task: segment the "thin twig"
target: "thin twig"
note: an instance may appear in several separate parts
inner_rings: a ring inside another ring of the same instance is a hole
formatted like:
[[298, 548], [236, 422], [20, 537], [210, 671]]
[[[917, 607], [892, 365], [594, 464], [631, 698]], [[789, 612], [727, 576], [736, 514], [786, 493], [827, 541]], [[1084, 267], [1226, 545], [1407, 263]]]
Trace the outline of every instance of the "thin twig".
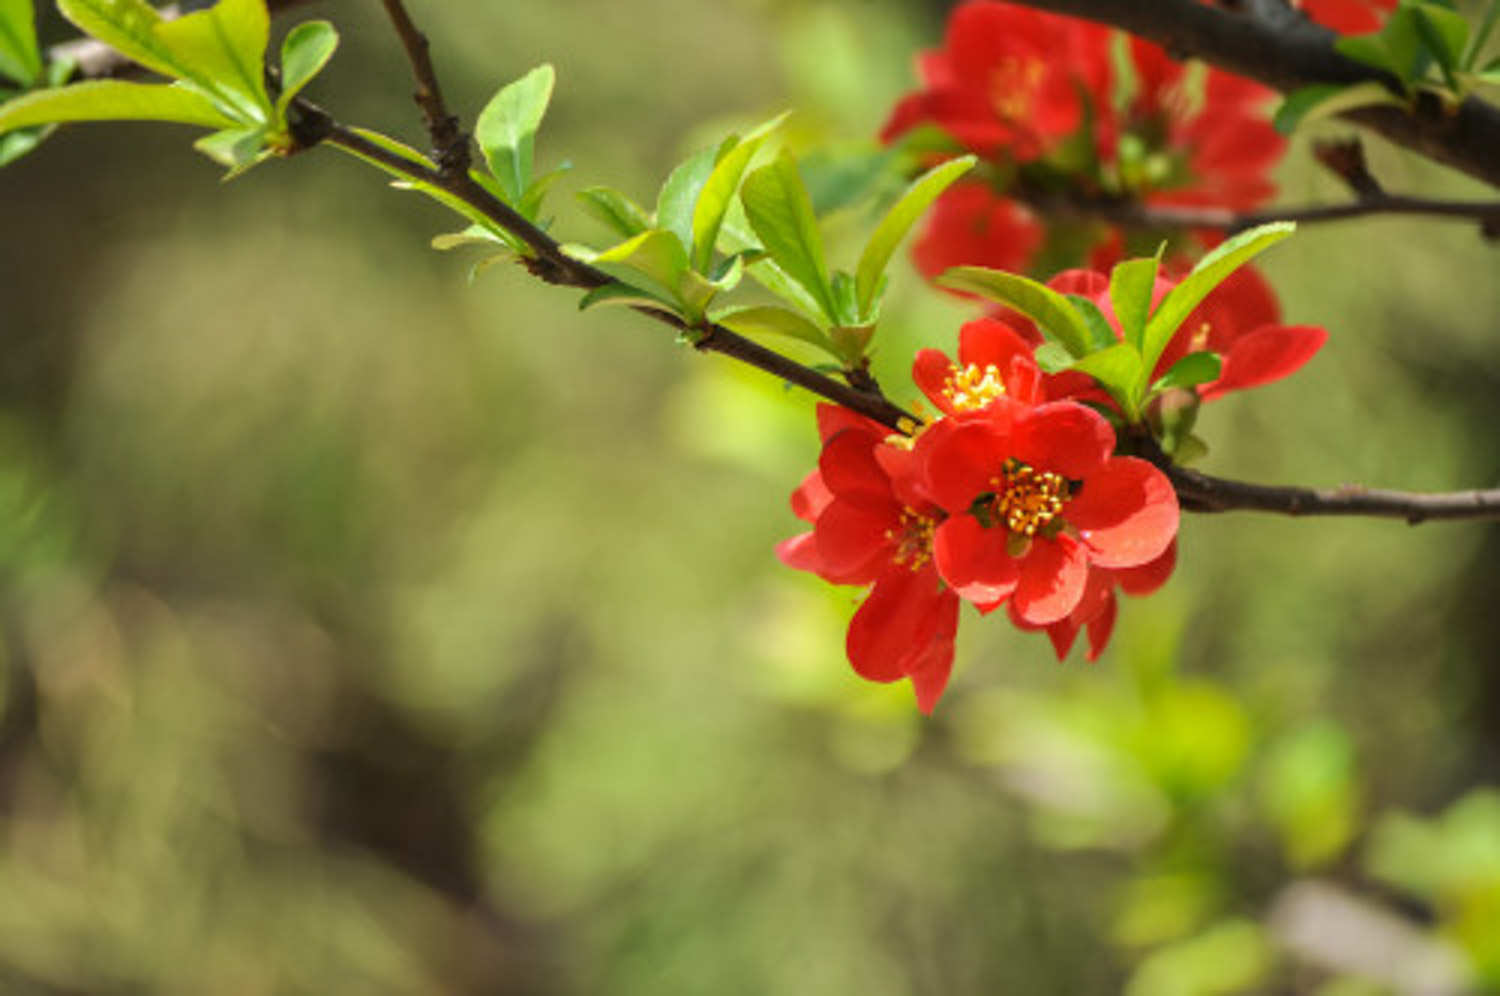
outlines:
[[421, 111], [426, 128], [433, 144], [433, 157], [444, 174], [459, 175], [466, 174], [469, 164], [468, 136], [462, 132], [459, 118], [448, 112], [430, 55], [428, 38], [414, 25], [401, 0], [382, 0], [383, 5], [406, 52], [417, 87], [414, 98]]
[[1357, 516], [1405, 519], [1412, 526], [1430, 520], [1500, 520], [1500, 489], [1434, 493], [1409, 492], [1367, 488], [1356, 485], [1321, 490], [1298, 487], [1260, 485], [1216, 477], [1168, 463], [1164, 469], [1172, 483], [1185, 510], [1212, 513], [1240, 510], [1250, 510], [1296, 516]]
[[1155, 229], [1194, 228], [1219, 230], [1231, 233], [1274, 221], [1317, 223], [1377, 215], [1417, 215], [1479, 222], [1486, 234], [1500, 229], [1500, 201], [1458, 201], [1379, 193], [1341, 204], [1290, 206], [1243, 213], [1211, 207], [1155, 205], [1134, 200], [1066, 194], [1034, 193], [1018, 190], [1011, 193], [1039, 214], [1052, 217], [1073, 217], [1098, 219], [1128, 228]]

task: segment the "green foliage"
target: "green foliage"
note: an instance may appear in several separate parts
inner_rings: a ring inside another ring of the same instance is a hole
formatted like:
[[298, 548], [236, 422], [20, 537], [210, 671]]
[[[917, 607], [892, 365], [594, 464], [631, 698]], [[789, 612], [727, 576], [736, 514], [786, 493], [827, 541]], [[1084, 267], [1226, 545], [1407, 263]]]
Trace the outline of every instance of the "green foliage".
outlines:
[[977, 158], [969, 155], [944, 162], [916, 178], [886, 214], [868, 241], [857, 265], [855, 281], [857, 312], [865, 321], [873, 317], [881, 289], [884, 272], [894, 251], [914, 224], [939, 196], [977, 162]]
[[1211, 382], [1219, 377], [1222, 367], [1222, 360], [1219, 355], [1211, 352], [1193, 352], [1182, 357], [1165, 373], [1151, 385], [1148, 393], [1154, 395], [1173, 388], [1184, 388]]
[[1139, 350], [1142, 346], [1147, 321], [1150, 316], [1160, 256], [1123, 261], [1115, 266], [1110, 277], [1110, 299], [1125, 342]]
[[[542, 64], [519, 79], [502, 87], [481, 111], [475, 129], [475, 138], [483, 153], [491, 175], [498, 185], [498, 197], [519, 210], [528, 203], [528, 194], [536, 181], [533, 176], [533, 166], [535, 137], [550, 101], [555, 79], [553, 67], [549, 64]], [[536, 211], [521, 211], [530, 220], [534, 220]]]
[[835, 301], [823, 253], [822, 242], [810, 198], [798, 175], [796, 161], [789, 152], [783, 151], [775, 161], [753, 172], [745, 180], [741, 194], [747, 218], [771, 259], [812, 297], [824, 317], [831, 323], [838, 324], [841, 316]]
[[1273, 119], [1273, 126], [1283, 134], [1289, 134], [1298, 126], [1362, 107], [1382, 105], [1405, 107], [1406, 102], [1394, 94], [1381, 82], [1371, 80], [1348, 85], [1328, 84], [1315, 84], [1298, 89], [1287, 95], [1278, 108]]
[[[133, 61], [176, 82], [168, 84], [143, 84], [106, 80], [62, 86], [68, 70], [47, 70], [48, 87], [0, 104], [0, 133], [22, 128], [85, 120], [159, 120], [216, 128], [215, 133], [197, 141], [194, 147], [229, 168], [230, 178], [275, 154], [287, 152], [292, 143], [286, 117], [291, 100], [326, 64], [337, 45], [337, 33], [323, 20], [300, 25], [290, 32], [282, 49], [284, 92], [272, 103], [265, 86], [265, 53], [269, 35], [269, 20], [264, 0], [221, 0], [212, 7], [168, 21], [143, 0], [59, 0], [59, 10], [83, 31], [108, 44]], [[24, 38], [16, 33], [28, 26], [10, 5], [0, 10], [0, 71], [5, 71], [7, 53], [25, 55]], [[35, 144], [34, 139], [10, 140], [0, 150], [0, 164]], [[25, 84], [34, 85], [42, 74], [39, 62], [24, 60]]]
[[624, 194], [607, 187], [592, 187], [579, 191], [576, 196], [579, 202], [589, 213], [612, 229], [623, 238], [631, 238], [651, 227], [651, 217], [647, 211]]
[[972, 293], [1011, 307], [1035, 321], [1045, 337], [1060, 344], [1074, 358], [1088, 354], [1092, 336], [1086, 321], [1066, 297], [1036, 281], [1021, 275], [979, 267], [966, 266], [950, 269], [939, 278], [938, 283], [950, 289]]
[[6, 77], [23, 88], [34, 86], [40, 81], [43, 73], [43, 64], [35, 30], [33, 0], [0, 0], [0, 76]]

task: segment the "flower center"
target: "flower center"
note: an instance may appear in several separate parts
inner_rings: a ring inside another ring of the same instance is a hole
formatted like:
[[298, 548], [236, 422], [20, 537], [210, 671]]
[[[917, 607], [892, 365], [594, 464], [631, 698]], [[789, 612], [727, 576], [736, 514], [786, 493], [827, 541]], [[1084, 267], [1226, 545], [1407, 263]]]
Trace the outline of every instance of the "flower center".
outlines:
[[1001, 60], [991, 76], [990, 94], [992, 107], [1001, 118], [1013, 121], [1020, 121], [1029, 117], [1033, 97], [1041, 82], [1046, 70], [1040, 59], [1021, 59], [1011, 56]]
[[1067, 479], [1055, 473], [1037, 470], [1014, 459], [1007, 461], [1001, 475], [993, 480], [996, 487], [992, 505], [994, 521], [1003, 524], [1013, 533], [1030, 538], [1047, 527], [1060, 513], [1071, 496], [1070, 486]]
[[932, 544], [937, 523], [935, 519], [921, 514], [909, 508], [903, 508], [899, 524], [886, 532], [886, 538], [894, 542], [896, 547], [891, 560], [897, 565], [907, 566], [914, 572], [924, 568], [931, 558]]
[[1196, 352], [1205, 350], [1208, 346], [1212, 330], [1211, 324], [1206, 321], [1201, 323], [1198, 329], [1194, 330], [1190, 338], [1189, 352]]
[[960, 368], [954, 367], [942, 390], [943, 396], [947, 398], [956, 412], [978, 411], [1006, 392], [1000, 370], [993, 364], [987, 364], [982, 368], [972, 363]]

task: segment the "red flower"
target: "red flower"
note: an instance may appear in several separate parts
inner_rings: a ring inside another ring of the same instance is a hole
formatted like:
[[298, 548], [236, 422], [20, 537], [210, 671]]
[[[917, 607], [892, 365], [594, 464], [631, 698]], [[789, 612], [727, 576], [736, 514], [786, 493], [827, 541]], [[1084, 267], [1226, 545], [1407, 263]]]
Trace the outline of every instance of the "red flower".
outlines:
[[[1086, 653], [1086, 660], [1095, 662], [1102, 653], [1111, 637], [1118, 610], [1118, 604], [1114, 589], [1117, 585], [1124, 594], [1139, 597], [1151, 594], [1165, 584], [1175, 568], [1177, 545], [1175, 538], [1165, 551], [1155, 559], [1133, 568], [1111, 569], [1091, 567], [1082, 598], [1076, 608], [1065, 618], [1044, 627], [1060, 661], [1065, 659], [1080, 631], [1087, 631], [1089, 648]], [[1011, 619], [1019, 628], [1036, 629], [1019, 619], [1012, 607]]]
[[1094, 411], [1072, 402], [1055, 402], [1028, 409], [1019, 405], [992, 405], [984, 419], [940, 421], [923, 432], [914, 447], [926, 489], [949, 516], [936, 526], [932, 551], [940, 575], [962, 597], [988, 608], [1009, 597], [1018, 620], [1034, 626], [1056, 623], [1075, 611], [1083, 597], [1090, 567], [1130, 568], [1159, 557], [1176, 534], [1179, 513], [1174, 490], [1164, 475], [1144, 460], [1112, 456], [1116, 438], [1108, 422]]
[[1157, 367], [1158, 376], [1188, 352], [1206, 350], [1220, 354], [1223, 362], [1219, 378], [1196, 389], [1201, 400], [1211, 401], [1231, 391], [1255, 387], [1281, 379], [1303, 367], [1327, 341], [1327, 330], [1317, 326], [1280, 324], [1279, 306], [1270, 287], [1256, 269], [1245, 265], [1229, 276], [1190, 314], [1169, 343]]
[[[1317, 326], [1280, 324], [1280, 308], [1269, 285], [1254, 267], [1242, 266], [1215, 288], [1183, 322], [1158, 361], [1152, 376], [1160, 376], [1187, 353], [1206, 350], [1220, 354], [1223, 362], [1219, 378], [1195, 388], [1200, 400], [1212, 401], [1229, 392], [1260, 386], [1291, 375], [1307, 363], [1327, 341], [1327, 330]], [[1120, 334], [1108, 293], [1109, 279], [1103, 272], [1071, 270], [1057, 274], [1047, 284], [1056, 291], [1090, 298]], [[1049, 399], [1076, 398], [1107, 403], [1107, 397], [1097, 390], [1091, 378], [1072, 372], [1043, 376], [1044, 394]], [[1003, 313], [1020, 334], [1039, 344], [1041, 337], [1029, 319]], [[1153, 307], [1175, 282], [1158, 276]]]
[[966, 183], [949, 188], [935, 203], [931, 210], [923, 233], [913, 246], [913, 259], [919, 271], [931, 280], [953, 266], [974, 265], [1005, 270], [1023, 270], [1044, 238], [1044, 229], [1030, 211], [1015, 201], [997, 196], [986, 187], [978, 184]]
[[1191, 113], [1193, 103], [1185, 88], [1185, 66], [1170, 59], [1160, 47], [1133, 37], [1129, 46], [1140, 87], [1132, 107], [1130, 127], [1139, 134], [1159, 137], [1163, 152], [1177, 158], [1174, 165], [1145, 170], [1126, 180], [1152, 203], [1215, 206], [1247, 211], [1268, 199], [1276, 189], [1267, 174], [1284, 153], [1286, 141], [1267, 120], [1266, 108], [1275, 91], [1254, 82], [1211, 67], [1206, 72], [1200, 108]]
[[814, 525], [812, 531], [786, 540], [776, 548], [779, 558], [790, 567], [811, 571], [836, 584], [873, 584], [872, 590], [851, 621], [845, 648], [856, 672], [871, 681], [888, 682], [910, 677], [921, 710], [930, 713], [945, 687], [952, 668], [959, 598], [942, 583], [932, 563], [931, 541], [942, 512], [919, 488], [910, 451], [884, 442], [886, 430], [842, 409], [820, 404], [819, 421], [824, 444], [818, 467], [791, 496], [794, 513]]
[[1046, 155], [1085, 121], [1085, 99], [1092, 99], [1094, 113], [1106, 112], [1111, 73], [1108, 30], [1089, 22], [987, 0], [960, 5], [950, 18], [943, 49], [924, 53], [918, 64], [925, 88], [901, 100], [881, 134], [886, 142], [925, 121], [937, 124], [964, 146], [984, 157], [1028, 161]]
[[1014, 329], [996, 318], [981, 318], [961, 326], [957, 363], [937, 349], [920, 349], [913, 364], [913, 379], [926, 396], [943, 414], [960, 418], [983, 411], [1001, 397], [1025, 405], [1034, 405], [1042, 400], [1040, 371], [1033, 357], [1033, 346]]

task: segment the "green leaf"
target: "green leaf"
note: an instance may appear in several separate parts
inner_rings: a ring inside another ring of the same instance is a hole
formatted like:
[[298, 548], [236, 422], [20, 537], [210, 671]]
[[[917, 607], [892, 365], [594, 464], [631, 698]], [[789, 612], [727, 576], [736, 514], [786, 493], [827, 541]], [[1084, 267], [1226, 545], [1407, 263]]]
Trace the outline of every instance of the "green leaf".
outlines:
[[677, 306], [672, 302], [657, 295], [651, 291], [622, 282], [614, 282], [594, 289], [585, 294], [579, 303], [579, 311], [587, 310], [593, 307], [609, 305], [632, 307], [649, 307], [677, 314]]
[[265, 128], [232, 128], [213, 133], [194, 142], [194, 148], [229, 169], [223, 179], [227, 181], [235, 178], [272, 155], [273, 151], [267, 146]]
[[1053, 374], [1061, 372], [1070, 368], [1075, 359], [1068, 351], [1055, 341], [1048, 341], [1036, 348], [1034, 357], [1039, 367], [1044, 373]]
[[123, 55], [158, 73], [191, 83], [222, 104], [220, 109], [236, 121], [261, 124], [269, 118], [270, 105], [264, 89], [263, 62], [270, 24], [263, 0], [220, 0], [214, 7], [167, 22], [145, 0], [58, 0], [59, 10], [80, 29], [119, 50]]
[[588, 213], [608, 226], [623, 238], [629, 238], [639, 234], [652, 226], [650, 217], [641, 206], [624, 194], [607, 187], [591, 187], [577, 192], [576, 197]]
[[1191, 273], [1174, 287], [1162, 300], [1147, 325], [1142, 348], [1143, 373], [1149, 375], [1173, 334], [1187, 317], [1209, 293], [1241, 265], [1271, 246], [1292, 234], [1296, 226], [1290, 222], [1275, 222], [1241, 232], [1222, 243], [1198, 262]]
[[1159, 264], [1155, 257], [1128, 260], [1117, 264], [1111, 273], [1109, 290], [1111, 303], [1122, 330], [1125, 341], [1140, 350], [1150, 313]]
[[1120, 341], [1113, 327], [1098, 306], [1089, 298], [1074, 294], [1067, 294], [1066, 297], [1082, 317], [1089, 333], [1089, 351], [1105, 349]]
[[518, 208], [523, 217], [533, 220], [537, 219], [546, 194], [559, 179], [572, 169], [571, 163], [565, 162], [555, 168], [533, 179]]
[[1009, 306], [1029, 317], [1036, 322], [1045, 336], [1061, 344], [1073, 357], [1080, 357], [1087, 353], [1091, 336], [1085, 320], [1064, 296], [1042, 284], [1017, 274], [977, 267], [966, 266], [950, 269], [938, 278], [938, 285], [951, 289], [973, 293]]
[[722, 153], [703, 185], [693, 208], [691, 230], [691, 240], [693, 267], [705, 273], [709, 268], [725, 213], [732, 201], [751, 159], [765, 141], [786, 119], [788, 111], [758, 126]]
[[837, 354], [827, 336], [813, 323], [794, 311], [777, 306], [749, 306], [728, 309], [711, 315], [713, 321], [737, 333], [752, 337], [767, 335], [784, 336], [800, 340], [815, 345], [833, 355]]
[[116, 120], [156, 120], [199, 125], [220, 130], [238, 123], [224, 114], [204, 94], [177, 84], [150, 84], [116, 80], [84, 81], [60, 88], [35, 91], [0, 105], [0, 133], [33, 125], [79, 121]]
[[[1471, 38], [1468, 50], [1463, 60], [1463, 65], [1467, 68], [1472, 68], [1482, 54], [1496, 23], [1500, 21], [1500, 0], [1490, 0], [1478, 29]], [[1494, 68], [1500, 61], [1500, 58], [1491, 63], [1490, 68]]]
[[482, 110], [476, 124], [475, 137], [483, 152], [491, 172], [501, 186], [504, 200], [514, 208], [520, 205], [531, 182], [533, 166], [534, 140], [550, 100], [555, 80], [555, 73], [551, 64], [543, 64], [500, 89]]
[[910, 229], [941, 193], [973, 166], [977, 159], [971, 155], [940, 164], [914, 180], [886, 214], [867, 243], [856, 268], [856, 285], [859, 318], [866, 319], [870, 316], [883, 274], [895, 250]]
[[0, 73], [24, 87], [34, 86], [41, 78], [43, 65], [35, 30], [33, 0], [0, 0]]
[[810, 294], [830, 321], [837, 323], [839, 319], [824, 260], [822, 245], [810, 199], [798, 173], [795, 158], [784, 150], [775, 161], [751, 173], [742, 186], [741, 198], [749, 223], [776, 264]]
[[53, 126], [37, 126], [0, 135], [0, 168], [20, 158], [31, 151], [43, 141]]
[[1125, 408], [1127, 416], [1134, 420], [1134, 405], [1130, 395], [1140, 374], [1141, 356], [1133, 346], [1124, 342], [1117, 342], [1111, 346], [1088, 354], [1076, 360], [1072, 365], [1071, 369], [1085, 373], [1093, 377]]
[[1469, 28], [1467, 20], [1460, 14], [1433, 3], [1419, 3], [1411, 5], [1414, 26], [1423, 46], [1439, 66], [1447, 80], [1452, 84], [1454, 80], [1453, 74], [1459, 67], [1468, 38]]
[[282, 90], [276, 104], [277, 119], [284, 118], [286, 110], [292, 100], [325, 66], [338, 46], [339, 38], [336, 30], [332, 24], [322, 19], [299, 24], [289, 31], [282, 45], [281, 58], [281, 80]]
[[1152, 384], [1148, 393], [1153, 395], [1172, 388], [1184, 388], [1210, 382], [1219, 378], [1222, 368], [1222, 359], [1217, 353], [1202, 351], [1187, 354], [1178, 360], [1165, 374]]
[[681, 300], [681, 284], [688, 267], [685, 250], [673, 233], [660, 229], [651, 229], [591, 257], [588, 261], [611, 275], [630, 283], [639, 283], [638, 277], [644, 277], [656, 284], [663, 297], [674, 300]]
[[676, 234], [685, 252], [693, 243], [693, 221], [696, 205], [702, 191], [714, 169], [719, 149], [710, 147], [698, 151], [674, 168], [659, 191], [655, 219], [656, 227]]
[[1377, 81], [1368, 80], [1354, 85], [1317, 84], [1297, 89], [1285, 98], [1275, 113], [1273, 124], [1279, 133], [1288, 134], [1300, 124], [1308, 123], [1362, 107], [1377, 105], [1405, 106], [1405, 102]]
[[505, 243], [486, 226], [472, 225], [459, 232], [441, 234], [433, 237], [430, 244], [434, 250], [445, 251], [476, 245], [492, 246]]

